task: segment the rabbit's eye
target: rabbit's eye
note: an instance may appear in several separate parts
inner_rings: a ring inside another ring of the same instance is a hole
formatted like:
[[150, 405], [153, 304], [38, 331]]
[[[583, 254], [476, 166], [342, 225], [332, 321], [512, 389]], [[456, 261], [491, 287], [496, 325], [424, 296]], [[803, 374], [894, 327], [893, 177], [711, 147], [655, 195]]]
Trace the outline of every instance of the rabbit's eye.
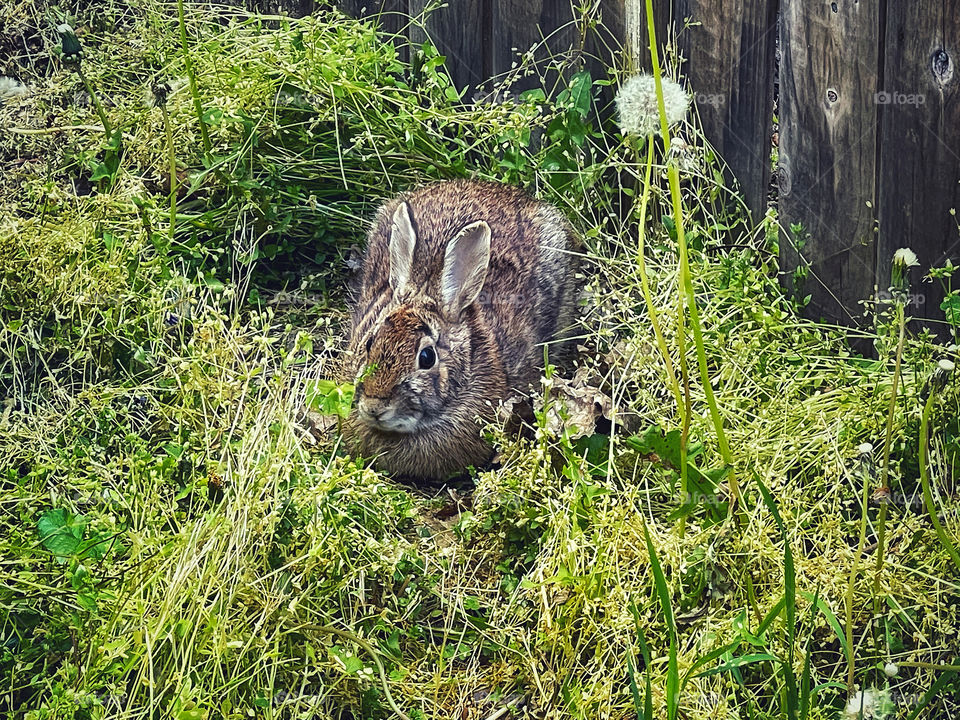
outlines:
[[421, 350], [418, 356], [418, 367], [425, 370], [432, 368], [436, 361], [436, 354], [434, 348], [428, 346]]

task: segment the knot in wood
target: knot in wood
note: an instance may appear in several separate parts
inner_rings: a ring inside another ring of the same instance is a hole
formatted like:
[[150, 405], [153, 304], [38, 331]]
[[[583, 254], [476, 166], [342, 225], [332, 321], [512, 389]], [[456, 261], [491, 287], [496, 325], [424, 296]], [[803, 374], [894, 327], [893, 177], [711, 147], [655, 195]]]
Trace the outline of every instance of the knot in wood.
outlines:
[[945, 85], [952, 79], [954, 70], [952, 57], [942, 48], [938, 48], [931, 56], [931, 69], [935, 80], [941, 85]]
[[836, 103], [839, 98], [839, 95], [836, 89], [832, 88], [828, 88], [826, 93], [827, 99], [830, 104]]

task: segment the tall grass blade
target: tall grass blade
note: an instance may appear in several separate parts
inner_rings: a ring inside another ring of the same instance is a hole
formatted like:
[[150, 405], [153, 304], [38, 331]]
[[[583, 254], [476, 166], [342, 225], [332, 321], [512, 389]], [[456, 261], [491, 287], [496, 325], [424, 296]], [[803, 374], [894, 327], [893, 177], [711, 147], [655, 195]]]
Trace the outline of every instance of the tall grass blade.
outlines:
[[760, 479], [755, 478], [764, 502], [771, 513], [784, 542], [784, 604], [788, 649], [787, 659], [781, 662], [785, 684], [785, 700], [787, 715], [790, 719], [798, 718], [798, 689], [793, 668], [796, 633], [796, 602], [795, 571], [792, 554], [785, 527], [776, 505], [769, 491]]
[[646, 524], [643, 527], [649, 557], [654, 575], [656, 591], [660, 601], [668, 634], [669, 645], [668, 668], [666, 683], [666, 692], [667, 714], [668, 720], [675, 720], [677, 716], [679, 693], [679, 675], [677, 657], [677, 639], [675, 622], [669, 590]]

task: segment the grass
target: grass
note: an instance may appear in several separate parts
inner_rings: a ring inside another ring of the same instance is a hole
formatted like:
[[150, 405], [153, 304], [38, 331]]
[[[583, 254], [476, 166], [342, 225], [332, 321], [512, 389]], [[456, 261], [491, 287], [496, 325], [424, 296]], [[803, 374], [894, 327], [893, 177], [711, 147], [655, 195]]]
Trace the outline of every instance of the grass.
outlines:
[[[952, 560], [960, 526], [954, 487], [959, 433], [955, 377], [927, 392], [936, 363], [957, 353], [908, 326], [901, 348], [896, 307], [871, 305], [877, 361], [850, 352], [844, 331], [804, 320], [778, 284], [776, 213], [754, 228], [693, 121], [671, 131], [686, 139], [682, 168], [668, 170], [658, 152], [645, 188], [646, 159], [592, 113], [608, 81], [569, 69], [566, 87], [527, 93], [515, 103], [464, 105], [429, 45], [413, 49], [409, 65], [367, 25], [331, 15], [298, 21], [195, 6], [178, 22], [177, 4], [133, 1], [69, 19], [11, 7], [30, 53], [17, 64], [32, 93], [1, 105], [0, 248], [0, 711], [17, 718], [432, 718], [835, 717], [848, 704], [848, 666], [858, 687], [889, 691], [892, 717], [947, 717], [958, 711], [956, 641], [960, 571]], [[365, 223], [381, 198], [426, 180], [469, 174], [521, 184], [564, 209], [584, 241], [578, 366], [553, 370], [548, 383], [612, 397], [620, 430], [610, 437], [575, 426], [556, 393], [543, 400], [533, 438], [524, 441], [490, 427], [503, 467], [477, 473], [471, 493], [400, 485], [343, 453], [333, 418], [304, 411], [343, 347], [345, 284]], [[701, 342], [685, 338], [686, 363], [706, 367], [734, 467], [724, 461], [705, 389], [691, 380], [688, 438], [681, 443], [679, 400], [667, 367], [681, 367], [676, 323], [664, 322], [658, 339], [648, 316], [648, 299], [661, 319], [671, 317], [688, 288], [696, 295]], [[116, 133], [108, 139], [76, 70], [58, 61], [53, 26], [71, 19], [84, 49], [83, 74]], [[890, 450], [883, 571], [873, 572], [879, 510], [861, 498], [882, 479], [863, 442]], [[681, 272], [673, 214], [679, 191], [690, 286]], [[164, 82], [172, 87], [163, 109], [143, 103], [145, 91]], [[739, 480], [741, 514], [728, 520], [730, 470]], [[196, 90], [186, 79], [185, 36]]]

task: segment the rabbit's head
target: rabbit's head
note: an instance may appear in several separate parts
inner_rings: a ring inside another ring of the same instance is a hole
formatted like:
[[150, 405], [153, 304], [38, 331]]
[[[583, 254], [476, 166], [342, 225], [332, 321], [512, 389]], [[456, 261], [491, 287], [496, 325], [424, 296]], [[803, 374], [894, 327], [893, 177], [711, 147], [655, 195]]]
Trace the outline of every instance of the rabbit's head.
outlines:
[[473, 304], [482, 290], [490, 261], [490, 226], [482, 220], [467, 224], [448, 240], [440, 267], [413, 267], [417, 237], [406, 202], [400, 202], [393, 213], [388, 251], [390, 302], [371, 309], [371, 315], [358, 325], [352, 344], [357, 372], [356, 418], [364, 435], [397, 436], [441, 430], [462, 414], [457, 409], [474, 389], [467, 380], [492, 373], [502, 375], [502, 369], [475, 367], [489, 361], [498, 366], [497, 358], [490, 358], [492, 339], [477, 336]]

